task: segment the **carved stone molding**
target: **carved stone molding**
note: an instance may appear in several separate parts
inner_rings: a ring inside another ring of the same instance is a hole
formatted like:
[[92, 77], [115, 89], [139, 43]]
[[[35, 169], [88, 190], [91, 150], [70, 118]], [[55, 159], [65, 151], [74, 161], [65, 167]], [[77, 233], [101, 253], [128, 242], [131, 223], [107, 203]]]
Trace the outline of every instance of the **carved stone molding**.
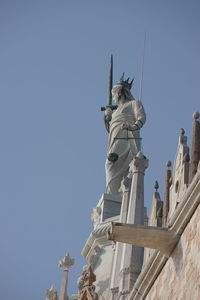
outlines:
[[[108, 223], [106, 223], [99, 226], [95, 229], [93, 230], [88, 239], [82, 251], [82, 254], [84, 258], [89, 259], [88, 256], [91, 251], [94, 245], [95, 248], [94, 242], [95, 244], [95, 240], [101, 239], [101, 242], [110, 243], [112, 243], [107, 240], [107, 233], [110, 227], [110, 222]], [[93, 255], [93, 253], [90, 254]]]
[[145, 169], [148, 168], [148, 162], [149, 162], [147, 158], [141, 153], [143, 152], [138, 152], [136, 156], [132, 161], [129, 166], [130, 168], [130, 172], [133, 174], [137, 172], [139, 173], [143, 173], [144, 174]]

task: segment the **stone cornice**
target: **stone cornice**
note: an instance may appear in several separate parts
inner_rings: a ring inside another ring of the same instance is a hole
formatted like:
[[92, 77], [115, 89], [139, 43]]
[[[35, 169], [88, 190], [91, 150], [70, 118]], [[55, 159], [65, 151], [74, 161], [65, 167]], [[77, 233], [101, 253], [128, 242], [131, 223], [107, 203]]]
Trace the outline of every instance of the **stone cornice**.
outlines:
[[81, 253], [84, 258], [87, 259], [88, 259], [89, 254], [94, 247], [97, 240], [101, 241], [101, 243], [111, 244], [112, 242], [107, 240], [107, 233], [110, 227], [110, 221], [118, 220], [119, 218], [119, 216], [118, 216], [108, 219], [107, 220], [107, 221], [103, 223], [93, 230], [87, 240], [83, 249]]
[[[173, 230], [175, 232], [179, 235], [181, 235], [195, 211], [197, 207], [200, 203], [200, 164], [198, 170], [192, 182], [189, 186], [186, 192], [175, 211], [173, 214], [169, 223], [169, 230]], [[155, 250], [148, 261], [144, 266], [129, 296], [128, 300], [141, 300], [145, 299], [145, 298], [155, 281], [168, 259], [164, 254]]]

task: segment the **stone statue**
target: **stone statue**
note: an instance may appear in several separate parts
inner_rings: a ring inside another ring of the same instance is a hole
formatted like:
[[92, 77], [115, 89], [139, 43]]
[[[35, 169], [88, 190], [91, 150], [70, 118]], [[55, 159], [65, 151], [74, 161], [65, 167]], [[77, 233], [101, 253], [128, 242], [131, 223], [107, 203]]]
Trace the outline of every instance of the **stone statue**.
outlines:
[[120, 189], [121, 184], [123, 177], [127, 176], [130, 163], [134, 157], [141, 149], [141, 144], [140, 131], [146, 120], [146, 115], [142, 103], [134, 98], [131, 93], [131, 89], [133, 81], [129, 82], [129, 78], [124, 81], [124, 73], [119, 82], [111, 90], [112, 96], [118, 107], [113, 113], [112, 107], [107, 106], [105, 109], [105, 125], [109, 133], [108, 152], [107, 158], [105, 166], [106, 172], [106, 193], [111, 194], [118, 194]]
[[85, 274], [88, 268], [88, 265], [84, 265], [86, 266], [83, 266], [83, 272], [81, 276], [79, 277], [77, 282], [78, 286], [79, 294], [80, 292], [83, 288], [84, 286], [84, 282], [83, 277], [84, 279], [84, 274]]
[[78, 299], [81, 300], [89, 299], [94, 300], [98, 300], [98, 295], [95, 291], [95, 285], [93, 284], [96, 280], [96, 277], [92, 270], [91, 266], [84, 266], [82, 275], [79, 279], [78, 281], [79, 295]]

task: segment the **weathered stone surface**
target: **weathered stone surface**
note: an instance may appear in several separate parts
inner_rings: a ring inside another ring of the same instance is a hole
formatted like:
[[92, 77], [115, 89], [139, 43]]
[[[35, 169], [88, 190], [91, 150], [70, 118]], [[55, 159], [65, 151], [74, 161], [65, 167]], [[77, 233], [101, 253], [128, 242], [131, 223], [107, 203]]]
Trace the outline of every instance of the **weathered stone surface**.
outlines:
[[[199, 207], [200, 203], [200, 166], [199, 166], [196, 174], [183, 197], [180, 202], [180, 203], [174, 212], [168, 225], [170, 229], [182, 238], [187, 227]], [[146, 299], [147, 296], [150, 290], [158, 279], [163, 270], [167, 264], [166, 263], [169, 259], [164, 255], [160, 252], [154, 250], [152, 254], [144, 266], [129, 296], [128, 300], [137, 300]], [[184, 265], [185, 255], [180, 257], [180, 262]], [[193, 228], [195, 228], [199, 221], [197, 218], [194, 222]], [[193, 251], [192, 246], [188, 245], [188, 251]], [[156, 287], [162, 289], [163, 289], [163, 285]], [[191, 299], [193, 300], [192, 296], [186, 300]], [[156, 300], [159, 299], [161, 300], [163, 298], [155, 298]], [[170, 257], [173, 257], [173, 251]], [[199, 237], [199, 230], [198, 232], [198, 239]], [[184, 276], [184, 269], [182, 276]], [[198, 282], [194, 282], [194, 285]], [[174, 251], [177, 249], [175, 247]], [[178, 300], [182, 300], [181, 298]], [[165, 298], [170, 299], [171, 298]]]
[[173, 299], [180, 300], [200, 300], [200, 232], [200, 207], [199, 205], [196, 211], [187, 226], [181, 237], [181, 238], [171, 256], [168, 260], [145, 299], [146, 300], [169, 300]]

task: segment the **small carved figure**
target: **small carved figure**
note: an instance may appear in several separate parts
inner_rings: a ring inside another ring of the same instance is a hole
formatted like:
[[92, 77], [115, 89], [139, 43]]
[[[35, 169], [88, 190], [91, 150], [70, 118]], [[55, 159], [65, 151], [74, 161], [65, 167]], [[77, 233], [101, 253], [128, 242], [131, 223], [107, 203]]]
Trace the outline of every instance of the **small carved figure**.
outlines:
[[50, 289], [46, 291], [46, 300], [58, 300], [58, 297], [56, 289], [55, 290], [54, 286], [50, 286], [52, 287]]
[[84, 286], [84, 280], [83, 280], [85, 272], [87, 271], [88, 265], [84, 265], [86, 266], [83, 266], [83, 272], [81, 276], [79, 277], [77, 282], [78, 286], [79, 294], [81, 290], [82, 290]]
[[95, 286], [92, 284], [96, 281], [96, 277], [92, 270], [91, 266], [85, 266], [84, 269], [83, 273], [79, 280], [79, 300], [98, 300], [98, 296], [96, 292], [95, 291]]

